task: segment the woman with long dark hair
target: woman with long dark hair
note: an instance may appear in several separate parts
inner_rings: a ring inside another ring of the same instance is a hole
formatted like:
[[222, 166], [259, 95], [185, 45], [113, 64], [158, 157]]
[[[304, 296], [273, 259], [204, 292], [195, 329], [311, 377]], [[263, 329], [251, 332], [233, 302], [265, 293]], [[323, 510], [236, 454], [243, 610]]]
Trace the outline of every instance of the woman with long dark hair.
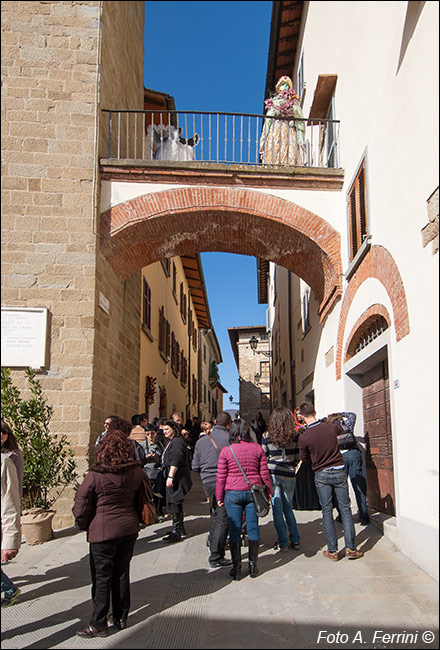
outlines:
[[171, 532], [161, 540], [166, 543], [173, 543], [179, 541], [187, 535], [184, 526], [183, 499], [192, 487], [189, 453], [185, 438], [182, 435], [180, 425], [173, 420], [166, 420], [162, 425], [162, 431], [168, 443], [162, 455], [162, 470], [166, 478], [166, 505], [167, 511], [173, 516], [173, 527]]
[[229, 521], [229, 542], [233, 565], [229, 575], [235, 580], [239, 580], [241, 575], [241, 530], [244, 513], [247, 527], [249, 558], [249, 575], [253, 578], [258, 575], [257, 561], [260, 535], [257, 516], [251, 491], [237, 463], [231, 450], [233, 450], [251, 485], [257, 484], [261, 485], [265, 484], [268, 497], [272, 496], [272, 488], [266, 458], [261, 446], [252, 440], [249, 424], [245, 421], [238, 419], [233, 422], [229, 430], [229, 439], [230, 445], [222, 449], [219, 458], [217, 473], [216, 494], [218, 505], [226, 507]]
[[139, 462], [135, 460], [132, 442], [120, 430], [108, 431], [97, 447], [95, 464], [91, 466], [76, 495], [73, 513], [80, 529], [87, 531], [87, 539], [90, 545], [90, 565], [92, 581], [92, 590], [93, 612], [88, 626], [78, 631], [77, 636], [89, 638], [108, 636], [107, 620], [111, 600], [114, 625], [119, 629], [125, 629], [130, 605], [129, 567], [139, 530], [139, 514], [136, 508], [137, 494], [143, 482], [143, 471]]
[[296, 550], [299, 549], [300, 539], [296, 520], [293, 510], [293, 497], [295, 489], [295, 469], [299, 461], [298, 435], [295, 430], [295, 422], [293, 412], [285, 407], [278, 407], [271, 413], [268, 430], [262, 441], [262, 447], [266, 456], [274, 492], [272, 500], [273, 519], [278, 538], [273, 548], [282, 552], [286, 552], [290, 543], [290, 547]]

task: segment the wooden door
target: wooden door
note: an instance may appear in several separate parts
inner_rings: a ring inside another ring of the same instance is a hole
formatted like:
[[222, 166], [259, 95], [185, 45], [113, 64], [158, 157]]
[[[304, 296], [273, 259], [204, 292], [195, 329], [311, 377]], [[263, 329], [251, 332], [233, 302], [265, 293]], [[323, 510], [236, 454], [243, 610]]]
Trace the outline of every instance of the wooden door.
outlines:
[[367, 502], [370, 507], [380, 512], [395, 516], [395, 500], [392, 437], [390, 407], [390, 400], [388, 366], [387, 358], [363, 375], [363, 404], [364, 426], [366, 445]]

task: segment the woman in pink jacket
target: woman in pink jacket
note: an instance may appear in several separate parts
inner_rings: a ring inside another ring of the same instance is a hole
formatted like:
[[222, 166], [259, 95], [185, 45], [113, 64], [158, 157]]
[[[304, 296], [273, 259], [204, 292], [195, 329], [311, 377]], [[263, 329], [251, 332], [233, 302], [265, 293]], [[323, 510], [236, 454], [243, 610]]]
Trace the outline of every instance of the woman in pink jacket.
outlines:
[[235, 580], [239, 580], [241, 575], [241, 529], [244, 512], [248, 537], [249, 565], [249, 575], [253, 578], [258, 575], [257, 563], [259, 543], [259, 534], [258, 519], [249, 487], [231, 451], [232, 448], [251, 485], [256, 484], [265, 484], [268, 497], [272, 496], [272, 486], [266, 458], [261, 446], [252, 441], [249, 424], [243, 420], [237, 420], [232, 423], [229, 432], [229, 446], [223, 448], [219, 457], [216, 487], [216, 496], [218, 505], [226, 507], [229, 521], [229, 542], [233, 565], [229, 575]]

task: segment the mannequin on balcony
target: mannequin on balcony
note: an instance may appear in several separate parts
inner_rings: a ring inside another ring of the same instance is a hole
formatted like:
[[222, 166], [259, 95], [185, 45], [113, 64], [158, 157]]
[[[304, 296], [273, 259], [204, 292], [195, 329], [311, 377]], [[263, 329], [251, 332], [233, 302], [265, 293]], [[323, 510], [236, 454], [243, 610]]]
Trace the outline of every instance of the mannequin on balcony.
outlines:
[[[287, 76], [281, 76], [276, 85], [276, 94], [265, 100], [266, 115], [260, 140], [260, 155], [264, 164], [286, 165], [290, 166], [303, 165], [305, 161], [304, 150], [304, 144], [305, 122], [297, 118], [304, 118], [298, 96], [293, 88], [292, 80]], [[290, 118], [294, 119], [273, 119], [276, 118]]]

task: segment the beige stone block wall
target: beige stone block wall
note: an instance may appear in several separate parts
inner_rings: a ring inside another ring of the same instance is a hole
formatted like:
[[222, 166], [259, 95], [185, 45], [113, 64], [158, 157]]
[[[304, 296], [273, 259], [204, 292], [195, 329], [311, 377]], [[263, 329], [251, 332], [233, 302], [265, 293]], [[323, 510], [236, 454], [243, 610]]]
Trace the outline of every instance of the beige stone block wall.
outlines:
[[[128, 419], [138, 410], [140, 341], [140, 306], [139, 302], [140, 280], [140, 270], [123, 282], [116, 277], [109, 264], [100, 253], [100, 243], [98, 238], [96, 265], [96, 297], [97, 303], [101, 292], [109, 302], [110, 308], [108, 315], [98, 306], [95, 313], [95, 342], [91, 423], [91, 445], [102, 430], [105, 417], [112, 414], [117, 414]], [[99, 94], [101, 108], [126, 108], [143, 110], [144, 46], [144, 2], [103, 2], [100, 81]], [[100, 156], [107, 157], [107, 116], [100, 112], [99, 146]]]
[[[2, 25], [2, 306], [48, 307], [51, 315], [50, 350], [49, 366], [40, 375], [45, 396], [54, 409], [50, 430], [57, 434], [66, 433], [74, 446], [81, 473], [87, 469], [90, 444], [102, 428], [103, 415], [112, 406], [126, 416], [136, 411], [138, 392], [138, 293], [134, 291], [135, 278], [119, 283], [101, 257], [95, 232], [99, 202], [99, 180], [96, 145], [100, 126], [98, 98], [107, 105], [117, 105], [122, 101], [132, 108], [142, 108], [143, 88], [143, 2], [8, 2], [1, 4]], [[56, 507], [55, 528], [72, 524], [72, 490], [65, 490]], [[96, 304], [100, 289], [107, 294], [112, 304], [111, 319], [106, 327], [106, 316]], [[13, 370], [17, 385], [25, 386], [23, 370]]]

